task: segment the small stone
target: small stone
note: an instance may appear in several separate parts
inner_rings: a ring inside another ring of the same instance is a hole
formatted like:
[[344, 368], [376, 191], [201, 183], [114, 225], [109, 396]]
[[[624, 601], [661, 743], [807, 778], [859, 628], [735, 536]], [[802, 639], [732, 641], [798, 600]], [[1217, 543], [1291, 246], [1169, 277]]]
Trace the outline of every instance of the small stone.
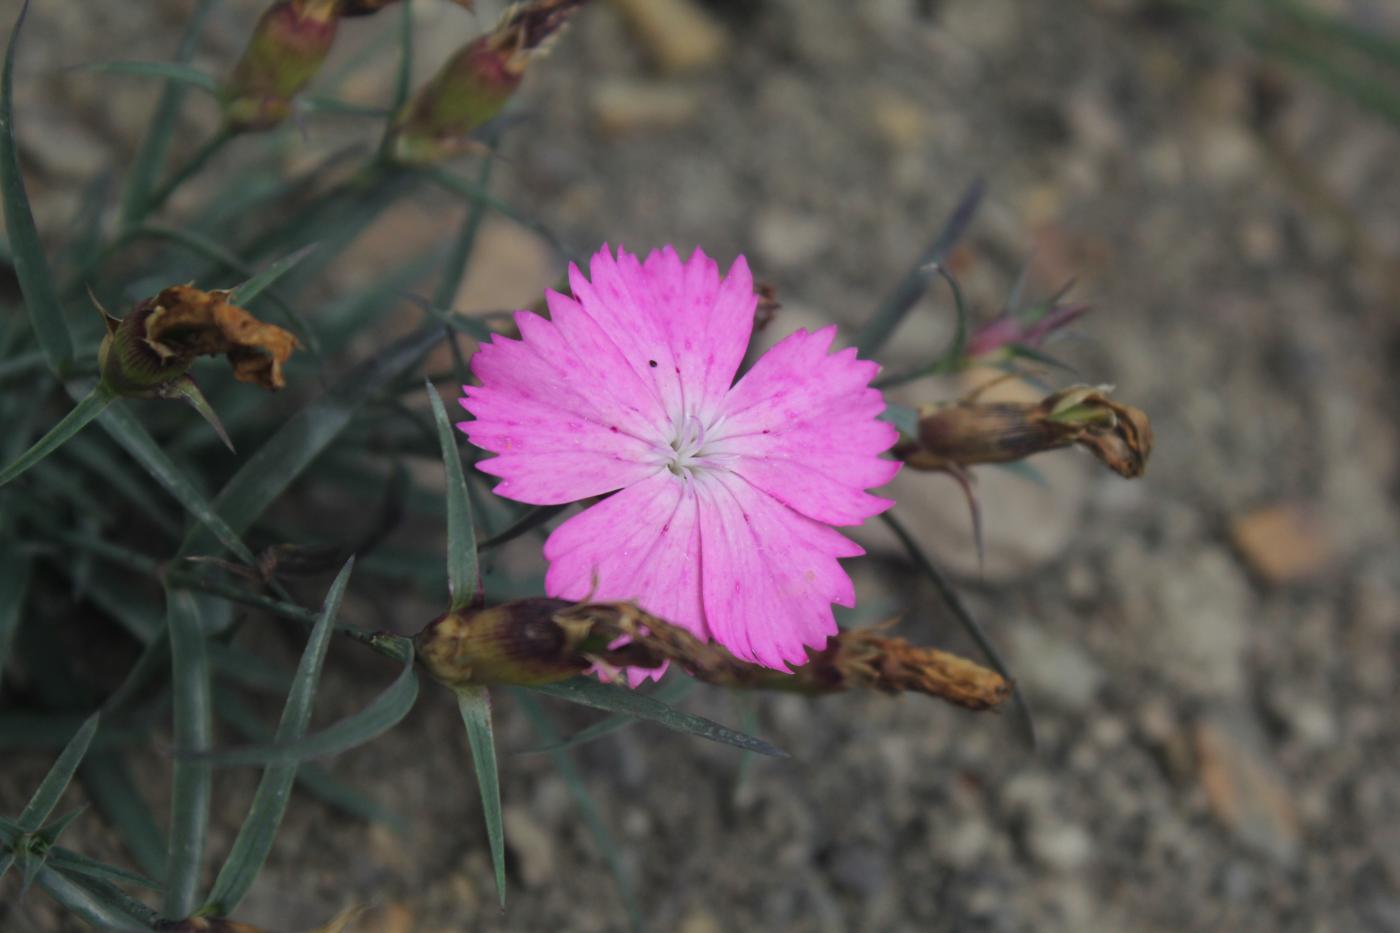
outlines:
[[1039, 864], [1054, 871], [1067, 872], [1080, 868], [1089, 861], [1093, 853], [1093, 842], [1087, 832], [1078, 825], [1052, 820], [1034, 820], [1027, 830], [1025, 842], [1028, 853]]
[[876, 95], [872, 103], [871, 118], [877, 131], [892, 148], [902, 151], [914, 148], [928, 136], [930, 127], [927, 109], [916, 101], [895, 93], [884, 92]]
[[699, 109], [700, 100], [694, 88], [684, 86], [637, 82], [620, 79], [603, 81], [591, 93], [589, 101], [600, 132], [615, 136], [638, 132], [674, 129], [693, 121]]
[[965, 870], [972, 867], [989, 852], [993, 840], [990, 828], [985, 820], [975, 817], [966, 817], [945, 832], [934, 832], [934, 843], [938, 851], [949, 864], [958, 869]]
[[703, 908], [697, 908], [684, 916], [677, 927], [677, 933], [722, 933], [724, 928], [719, 921], [713, 914]]
[[1010, 630], [1010, 646], [1013, 658], [1012, 667], [1023, 690], [1034, 700], [1041, 697], [1071, 710], [1082, 710], [1091, 704], [1105, 680], [1104, 672], [1084, 650], [1070, 640], [1055, 636], [1031, 624], [1023, 623]]
[[1127, 559], [1132, 549], [1126, 548], [1115, 554], [1115, 580], [1132, 582], [1133, 590], [1127, 593], [1129, 621], [1148, 643], [1156, 669], [1171, 678], [1180, 687], [1200, 696], [1236, 696], [1245, 688], [1244, 657], [1249, 635], [1247, 622], [1252, 612], [1252, 597], [1243, 574], [1224, 548], [1207, 546], [1182, 553], [1163, 554], [1149, 577], [1144, 578], [1140, 566]]
[[556, 842], [525, 808], [506, 806], [503, 812], [504, 831], [507, 845], [517, 858], [521, 873], [527, 887], [543, 886], [555, 876], [556, 862], [555, 858]]
[[1282, 864], [1294, 864], [1300, 853], [1300, 825], [1296, 807], [1291, 794], [1271, 764], [1253, 749], [1254, 741], [1239, 729], [1223, 722], [1203, 721], [1196, 726], [1194, 737], [1199, 779], [1214, 815], [1242, 844]]
[[1328, 569], [1332, 562], [1333, 552], [1322, 516], [1313, 508], [1301, 502], [1286, 502], [1257, 509], [1234, 520], [1230, 529], [1234, 545], [1250, 569], [1267, 583], [1277, 585], [1301, 582], [1316, 578]]
[[841, 848], [832, 856], [829, 867], [834, 881], [838, 886], [862, 897], [870, 898], [889, 882], [891, 872], [888, 858], [879, 850], [869, 846], [860, 845]]
[[834, 242], [828, 222], [822, 219], [779, 208], [770, 208], [761, 212], [755, 219], [752, 234], [755, 249], [764, 262], [778, 269], [798, 269], [815, 261]]
[[1270, 266], [1278, 262], [1284, 248], [1283, 237], [1277, 225], [1260, 218], [1250, 218], [1241, 225], [1238, 232], [1240, 250], [1243, 256], [1252, 263], [1262, 266]]
[[704, 9], [691, 0], [613, 0], [613, 5], [618, 8], [654, 63], [663, 71], [673, 73], [694, 71], [717, 64], [724, 56], [728, 42], [725, 32]]

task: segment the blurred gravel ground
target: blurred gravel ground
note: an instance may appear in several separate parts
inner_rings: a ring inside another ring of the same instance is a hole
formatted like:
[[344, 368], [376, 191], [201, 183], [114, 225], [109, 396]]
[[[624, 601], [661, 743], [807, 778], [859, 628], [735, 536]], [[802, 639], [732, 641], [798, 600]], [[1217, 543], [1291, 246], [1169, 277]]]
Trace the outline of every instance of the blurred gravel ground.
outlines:
[[[1076, 276], [1075, 294], [1098, 309], [1056, 352], [1152, 415], [1158, 446], [1146, 480], [1125, 484], [1069, 452], [1040, 458], [1047, 486], [993, 470], [982, 477], [989, 564], [979, 582], [959, 492], [942, 477], [902, 477], [899, 508], [933, 552], [962, 574], [964, 592], [1017, 671], [1039, 722], [1041, 749], [1027, 752], [1009, 716], [970, 715], [917, 699], [760, 697], [759, 732], [793, 752], [792, 762], [757, 762], [744, 778], [731, 752], [639, 726], [580, 750], [579, 758], [655, 930], [1400, 930], [1400, 722], [1393, 714], [1400, 594], [1395, 371], [1400, 350], [1400, 131], [1254, 56], [1228, 33], [1154, 2], [713, 0], [700, 22], [654, 34], [629, 29], [626, 3], [599, 3], [583, 14], [523, 95], [528, 119], [506, 144], [500, 189], [577, 245], [701, 245], [724, 262], [742, 250], [785, 304], [767, 339], [821, 319], [857, 323], [905, 271], [968, 180], [984, 175], [991, 195], [955, 265], [976, 308], [994, 314], [1025, 262], [1040, 295]], [[499, 717], [512, 889], [509, 911], [498, 913], [460, 725], [448, 697], [431, 694], [400, 729], [334, 767], [411, 821], [407, 839], [334, 817], [312, 801], [290, 810], [279, 845], [242, 918], [286, 930], [311, 925], [353, 901], [380, 905], [360, 923], [364, 930], [621, 930], [622, 906], [562, 783], [545, 758], [510, 754], [536, 742], [507, 700]], [[189, 3], [85, 4], [40, 1], [22, 66], [17, 118], [47, 227], [72, 214], [74, 184], [130, 154], [151, 89], [54, 70], [71, 61], [162, 56]], [[928, 590], [873, 530], [856, 574], [865, 605], [906, 613], [901, 632], [971, 651]], [[490, 225], [463, 306], [526, 302], [560, 271], [541, 244], [502, 223]], [[355, 261], [393, 263], [438, 238], [456, 219], [427, 200], [390, 216]], [[913, 363], [943, 345], [952, 315], [947, 298], [931, 295], [894, 339], [891, 362]], [[461, 11], [419, 0], [425, 70], [477, 27]], [[226, 3], [200, 59], [216, 70], [234, 57], [256, 3]], [[225, 851], [251, 791], [240, 775], [226, 777], [211, 853]], [[327, 665], [344, 705], [384, 674], [347, 651]], [[40, 895], [17, 910], [9, 880], [0, 927], [62, 930]], [[0, 801], [10, 809], [48, 764], [40, 755], [5, 762]], [[363, 624], [408, 628], [429, 609], [359, 606]], [[117, 845], [94, 819], [72, 829], [69, 844], [99, 856]], [[729, 697], [703, 696], [693, 707], [734, 723], [742, 714]], [[1400, 34], [1394, 6], [1358, 3], [1352, 11]], [[328, 150], [346, 131], [312, 124], [305, 148]], [[961, 388], [917, 386], [904, 397], [937, 399]], [[159, 794], [164, 763], [153, 749], [148, 787]], [[352, 44], [388, 23], [356, 22]]]

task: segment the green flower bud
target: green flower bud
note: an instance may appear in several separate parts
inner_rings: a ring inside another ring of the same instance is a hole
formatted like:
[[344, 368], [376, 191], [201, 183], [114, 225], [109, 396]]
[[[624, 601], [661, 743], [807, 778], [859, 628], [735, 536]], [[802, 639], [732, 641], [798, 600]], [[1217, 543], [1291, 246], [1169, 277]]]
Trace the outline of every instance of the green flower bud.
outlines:
[[237, 131], [265, 130], [280, 124], [290, 115], [293, 99], [318, 72], [333, 44], [338, 24], [341, 0], [278, 0], [259, 19], [247, 46], [223, 89], [222, 95], [225, 118], [230, 129]]
[[528, 0], [510, 7], [494, 30], [460, 49], [406, 104], [395, 119], [391, 152], [401, 164], [423, 164], [439, 161], [474, 148], [473, 133], [499, 115], [519, 85], [531, 60], [542, 54], [570, 15], [587, 0]]

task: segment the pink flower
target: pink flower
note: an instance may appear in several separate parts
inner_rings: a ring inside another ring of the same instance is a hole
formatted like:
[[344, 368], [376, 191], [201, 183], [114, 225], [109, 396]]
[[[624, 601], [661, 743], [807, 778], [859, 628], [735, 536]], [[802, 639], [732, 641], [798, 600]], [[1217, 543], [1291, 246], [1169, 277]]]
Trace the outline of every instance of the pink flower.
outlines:
[[670, 246], [645, 259], [603, 248], [591, 260], [592, 282], [571, 265], [572, 298], [549, 292], [550, 320], [524, 310], [516, 314], [521, 340], [496, 337], [477, 351], [471, 367], [482, 385], [466, 387], [462, 404], [476, 419], [458, 424], [475, 445], [499, 455], [479, 463], [479, 469], [501, 478], [497, 494], [532, 504], [557, 504], [614, 493], [556, 528], [545, 544], [548, 595], [571, 599], [629, 600], [749, 660], [780, 670], [806, 662], [805, 647], [820, 647], [836, 629], [830, 604], [854, 606], [853, 585], [837, 560], [864, 552], [829, 526], [858, 524], [893, 504], [864, 490], [889, 482], [900, 465], [878, 456], [896, 441], [897, 430], [876, 418], [885, 408], [881, 393], [868, 385], [879, 366], [856, 358], [854, 348], [828, 354], [836, 328], [797, 332], [770, 349], [737, 383], [733, 381], [749, 343], [756, 301], [750, 270], [741, 256], [722, 279], [716, 263], [699, 250], [685, 263]]

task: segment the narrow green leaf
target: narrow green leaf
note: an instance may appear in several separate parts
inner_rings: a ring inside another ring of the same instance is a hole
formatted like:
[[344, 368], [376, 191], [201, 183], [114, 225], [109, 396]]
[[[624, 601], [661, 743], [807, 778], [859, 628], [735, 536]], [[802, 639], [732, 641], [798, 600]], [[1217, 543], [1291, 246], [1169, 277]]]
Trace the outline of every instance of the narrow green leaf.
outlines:
[[938, 260], [930, 264], [931, 271], [947, 283], [953, 295], [955, 304], [955, 332], [949, 347], [933, 367], [934, 373], [950, 372], [957, 368], [962, 361], [968, 340], [970, 315], [960, 286], [956, 278]]
[[363, 709], [318, 732], [314, 732], [295, 742], [280, 742], [212, 752], [197, 756], [200, 761], [222, 766], [288, 764], [339, 754], [368, 742], [392, 728], [410, 711], [418, 696], [419, 682], [413, 669], [411, 651], [405, 665], [393, 684]]
[[101, 930], [132, 931], [148, 929], [124, 911], [96, 896], [65, 875], [46, 867], [39, 872], [36, 880], [40, 887], [66, 909], [82, 920]]
[[95, 860], [71, 850], [56, 846], [49, 851], [47, 860], [49, 867], [67, 874], [77, 874], [117, 883], [133, 884], [152, 890], [159, 890], [159, 883], [143, 875]]
[[584, 822], [615, 880], [633, 931], [640, 931], [643, 926], [641, 913], [634, 888], [623, 864], [620, 846], [605, 825], [596, 805], [571, 757], [566, 751], [546, 713], [529, 693], [517, 688], [514, 693], [537, 735], [550, 751], [555, 767], [573, 795]]
[[144, 517], [172, 538], [178, 538], [183, 532], [182, 524], [173, 518], [172, 513], [156, 508], [151, 499], [149, 486], [144, 476], [132, 469], [124, 458], [115, 455], [110, 443], [97, 433], [76, 436], [63, 450], [63, 456], [76, 461], [93, 474], [102, 476], [104, 492], [111, 493], [138, 507]]
[[[311, 762], [303, 762], [297, 770], [296, 784], [308, 793], [330, 806], [358, 819], [385, 824], [400, 835], [406, 835], [409, 829], [402, 817], [363, 793], [334, 777], [326, 768]], [[255, 742], [268, 743], [273, 739], [273, 732], [262, 723], [259, 718], [231, 689], [215, 687], [215, 712], [245, 739]]]
[[[441, 329], [433, 326], [405, 336], [372, 358], [350, 370], [315, 401], [292, 417], [246, 461], [214, 500], [220, 515], [227, 516], [233, 529], [246, 530], [343, 430], [360, 407], [376, 392], [414, 366], [442, 337]], [[203, 534], [197, 531], [186, 538], [181, 554], [197, 553], [207, 545]]]
[[14, 643], [14, 638], [26, 609], [32, 563], [28, 558], [12, 549], [0, 555], [0, 684], [3, 684], [3, 673]]
[[13, 268], [37, 338], [51, 369], [62, 376], [73, 360], [73, 342], [34, 220], [19, 163], [13, 112], [13, 69], [21, 31], [29, 9], [29, 0], [24, 0], [10, 36], [0, 82], [0, 193]]
[[445, 169], [433, 166], [422, 170], [425, 175], [440, 187], [464, 199], [482, 204], [526, 229], [539, 235], [564, 258], [576, 262], [582, 259], [564, 244], [548, 227], [502, 201], [486, 193], [481, 187], [462, 179]]
[[202, 144], [153, 192], [147, 198], [144, 209], [146, 215], [159, 210], [173, 194], [191, 178], [203, 170], [224, 147], [237, 135], [237, 131], [225, 124]]
[[319, 244], [311, 243], [274, 262], [245, 282], [233, 289], [229, 297], [230, 302], [246, 306], [288, 273], [319, 248]]
[[488, 691], [482, 687], [456, 687], [459, 710], [465, 725], [481, 798], [500, 905], [504, 907], [506, 901], [504, 839], [499, 777], [492, 721], [491, 701]]
[[82, 725], [74, 734], [16, 821], [23, 832], [35, 832], [43, 825], [62, 796], [86, 754], [99, 725], [100, 715], [95, 713], [84, 721]]
[[[83, 715], [75, 713], [50, 712], [0, 711], [0, 749], [53, 749], [61, 747], [82, 725]], [[92, 743], [91, 752], [140, 742], [148, 739], [150, 730], [168, 707], [168, 700], [158, 699], [136, 709], [119, 722], [111, 720], [104, 711], [104, 726]]]
[[194, 88], [213, 95], [218, 93], [218, 82], [214, 77], [193, 67], [175, 62], [143, 61], [123, 61], [85, 63], [76, 67], [82, 70], [101, 73], [155, 78]]
[[569, 507], [566, 503], [565, 505], [537, 506], [533, 507], [510, 526], [479, 544], [478, 550], [487, 550], [501, 546], [543, 525]]
[[99, 422], [113, 439], [146, 469], [153, 479], [179, 502], [202, 526], [239, 559], [250, 566], [256, 563], [251, 551], [242, 542], [238, 534], [214, 509], [208, 500], [180, 470], [125, 405], [113, 405], [103, 412]]
[[1025, 736], [1031, 749], [1037, 746], [1037, 735], [1033, 718], [1015, 679], [1001, 657], [999, 652], [967, 608], [948, 579], [931, 560], [906, 528], [892, 513], [886, 512], [879, 517], [898, 538], [910, 558], [929, 580], [947, 607], [983, 653], [992, 667], [1012, 685], [1013, 702], [1023, 726]]
[[[317, 309], [317, 320], [324, 335], [323, 342], [328, 353], [340, 353], [382, 315], [394, 310], [402, 293], [424, 278], [441, 258], [441, 251], [435, 251], [392, 268], [361, 290], [347, 294], [339, 300]], [[411, 385], [412, 391], [417, 391], [416, 379]]]
[[7, 850], [0, 853], [0, 880], [3, 880], [8, 871], [15, 861], [15, 856], [13, 851]]
[[[639, 722], [635, 716], [624, 714], [615, 714], [579, 731], [574, 735], [555, 744], [529, 749], [519, 754], [553, 753], [570, 749], [596, 740]], [[698, 684], [695, 680], [676, 676], [674, 672], [665, 683], [650, 696], [667, 705], [678, 703], [690, 694]]]
[[36, 832], [35, 836], [42, 840], [46, 846], [53, 846], [70, 825], [87, 810], [88, 805], [84, 804], [49, 822]]
[[447, 564], [451, 602], [450, 610], [455, 612], [468, 606], [475, 596], [478, 571], [477, 550], [473, 517], [454, 429], [449, 423], [441, 398], [431, 383], [425, 383], [437, 428], [446, 476], [446, 503], [448, 534]]
[[163, 625], [154, 639], [147, 644], [121, 684], [107, 699], [102, 708], [105, 714], [110, 717], [125, 709], [136, 697], [143, 690], [165, 670], [169, 658], [170, 646], [170, 636], [168, 626]]
[[[221, 916], [230, 914], [248, 891], [269, 854], [289, 800], [298, 765], [294, 763], [268, 766], [260, 782], [247, 816], [208, 897], [205, 913]], [[312, 712], [314, 699], [335, 619], [354, 564], [353, 557], [345, 565], [331, 586], [324, 603], [319, 620], [313, 629], [301, 658], [274, 740], [278, 744], [296, 743], [304, 737]]]
[[400, 55], [396, 75], [393, 103], [393, 110], [398, 111], [407, 101], [412, 91], [414, 47], [414, 25], [412, 0], [403, 0], [401, 7], [398, 34]]
[[82, 398], [54, 427], [13, 462], [0, 471], [0, 486], [7, 484], [60, 447], [105, 410], [115, 397], [103, 384], [99, 384], [87, 395]]
[[[453, 307], [472, 254], [477, 236], [485, 214], [485, 202], [475, 200], [468, 209], [445, 264], [438, 286], [433, 297], [433, 304], [440, 309]], [[477, 186], [483, 193], [487, 191], [495, 158], [493, 153], [487, 155], [482, 161], [477, 180]]]
[[87, 795], [94, 803], [104, 820], [117, 832], [130, 855], [143, 870], [154, 877], [163, 877], [165, 873], [165, 838], [155, 821], [149, 805], [138, 789], [119, 752], [108, 750], [91, 753], [78, 773]]
[[173, 740], [177, 749], [195, 754], [179, 755], [174, 760], [169, 839], [162, 912], [165, 917], [178, 920], [188, 917], [196, 906], [205, 845], [207, 840], [212, 778], [210, 764], [198, 756], [210, 745], [212, 728], [209, 675], [204, 636], [194, 595], [184, 590], [168, 590], [167, 599], [174, 707]]
[[[180, 111], [189, 88], [189, 84], [167, 79], [145, 135], [133, 160], [122, 197], [120, 224], [123, 228], [134, 225], [145, 215], [149, 198], [158, 177], [164, 168]], [[188, 64], [194, 56], [203, 27], [218, 0], [198, 0], [176, 52], [174, 63], [178, 66]]]
[[789, 757], [786, 752], [761, 739], [746, 735], [702, 717], [682, 712], [654, 698], [617, 686], [603, 683], [588, 677], [578, 677], [560, 683], [534, 686], [528, 688], [550, 696], [613, 713], [621, 713], [659, 724], [673, 730], [772, 757]]
[[187, 373], [162, 387], [162, 397], [183, 398], [210, 427], [232, 454], [237, 452], [225, 428], [209, 402], [193, 379]]
[[882, 347], [925, 291], [938, 269], [961, 237], [972, 219], [983, 194], [984, 184], [979, 178], [968, 187], [943, 226], [911, 269], [860, 330], [853, 342], [862, 358], [870, 358]]
[[131, 897], [108, 880], [85, 873], [55, 869], [55, 872], [80, 889], [99, 904], [114, 912], [124, 915], [134, 926], [128, 926], [123, 929], [151, 930], [159, 928], [161, 922], [159, 914], [143, 903]]

